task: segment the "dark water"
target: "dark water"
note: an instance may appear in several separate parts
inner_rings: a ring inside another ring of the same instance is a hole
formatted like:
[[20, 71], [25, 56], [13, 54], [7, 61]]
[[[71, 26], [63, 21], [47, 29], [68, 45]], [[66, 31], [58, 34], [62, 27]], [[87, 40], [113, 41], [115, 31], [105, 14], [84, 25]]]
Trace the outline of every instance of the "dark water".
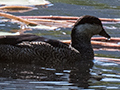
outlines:
[[[0, 66], [0, 90], [120, 90], [120, 62], [111, 62], [103, 59], [99, 60], [98, 61], [97, 59], [92, 62], [82, 62], [80, 63], [79, 67], [74, 66], [73, 68], [69, 67], [66, 69], [60, 69], [43, 67], [34, 65], [24, 64], [5, 64], [1, 63]], [[103, 18], [120, 18], [120, 6], [119, 4], [120, 0], [69, 0], [50, 0], [54, 5], [50, 7], [46, 8], [36, 6], [39, 8], [36, 10], [31, 11], [24, 13], [12, 13], [10, 14], [18, 15], [23, 16], [21, 15], [26, 15], [30, 16], [35, 15], [50, 15], [71, 16], [77, 16], [88, 15], [92, 15]], [[24, 33], [31, 33], [42, 36], [55, 39], [61, 39], [65, 40], [66, 39], [70, 39], [70, 29], [66, 28], [61, 28], [60, 30], [56, 31], [47, 31], [36, 29], [38, 30], [27, 31]], [[105, 30], [113, 37], [119, 37], [120, 35], [120, 23], [112, 23], [104, 24], [103, 22]], [[19, 29], [19, 25], [7, 22], [0, 22], [0, 31], [7, 32], [14, 32]], [[106, 51], [108, 52], [95, 51], [95, 53], [98, 57], [99, 53], [102, 56], [116, 58], [120, 58], [120, 52], [118, 51]]]
[[0, 64], [0, 89], [3, 90], [84, 90], [82, 89], [89, 90], [120, 90], [120, 65], [113, 62], [103, 62], [95, 60], [94, 59], [94, 64], [91, 62], [84, 62], [80, 63], [80, 67], [74, 67], [74, 69], [69, 69], [67, 70], [63, 69], [48, 68], [32, 65], [9, 64]]

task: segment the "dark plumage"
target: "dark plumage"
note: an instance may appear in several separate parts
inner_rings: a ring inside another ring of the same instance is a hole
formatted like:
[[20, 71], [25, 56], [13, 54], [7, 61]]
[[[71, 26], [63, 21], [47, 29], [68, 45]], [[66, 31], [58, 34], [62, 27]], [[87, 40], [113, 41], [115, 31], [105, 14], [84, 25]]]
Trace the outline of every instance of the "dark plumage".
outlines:
[[94, 59], [94, 55], [91, 43], [91, 37], [94, 35], [99, 34], [108, 38], [110, 38], [110, 37], [105, 31], [102, 26], [102, 24], [100, 20], [97, 17], [86, 15], [77, 20], [77, 21], [74, 26], [71, 33], [71, 40], [72, 42], [70, 46], [57, 40], [48, 39], [43, 37], [38, 36], [29, 34], [18, 35], [14, 36], [0, 36], [0, 60], [1, 62], [5, 62], [24, 63], [31, 63], [45, 65], [45, 64], [47, 65], [51, 64], [57, 66], [55, 65], [60, 65], [77, 63], [80, 61], [85, 60], [92, 60]]

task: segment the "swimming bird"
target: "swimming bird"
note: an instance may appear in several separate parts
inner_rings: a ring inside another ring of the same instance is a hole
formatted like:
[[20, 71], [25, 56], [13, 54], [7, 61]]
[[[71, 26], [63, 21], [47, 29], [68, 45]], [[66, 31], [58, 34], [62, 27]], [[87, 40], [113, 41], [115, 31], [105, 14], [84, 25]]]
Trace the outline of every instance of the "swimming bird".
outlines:
[[87, 15], [80, 17], [74, 25], [71, 31], [71, 43], [70, 45], [63, 43], [58, 40], [49, 39], [44, 37], [42, 37], [35, 35], [30, 34], [26, 34], [11, 36], [0, 36], [0, 62], [5, 62], [24, 63], [31, 63], [36, 64], [47, 65], [51, 64], [56, 65], [60, 64], [63, 65], [68, 64], [72, 64], [76, 62], [82, 61], [93, 60], [94, 58], [94, 54], [93, 49], [91, 43], [91, 37], [95, 35], [99, 35], [103, 36], [107, 38], [111, 38], [110, 37], [106, 32], [104, 29], [102, 24], [99, 18], [98, 18], [94, 16]]

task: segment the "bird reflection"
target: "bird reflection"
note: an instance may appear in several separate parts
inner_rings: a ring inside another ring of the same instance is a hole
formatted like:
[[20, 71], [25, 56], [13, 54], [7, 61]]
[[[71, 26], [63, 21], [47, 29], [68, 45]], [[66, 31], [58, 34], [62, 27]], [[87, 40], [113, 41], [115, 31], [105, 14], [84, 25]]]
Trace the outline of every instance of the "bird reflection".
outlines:
[[[91, 77], [90, 70], [93, 66], [95, 64], [91, 61], [83, 61], [79, 63], [78, 64], [69, 66], [69, 65], [66, 64], [64, 68], [63, 66], [61, 69], [56, 67], [52, 68], [45, 68], [49, 66], [48, 65], [44, 67], [41, 67], [37, 65], [25, 64], [18, 64], [10, 63], [12, 64], [4, 63], [5, 64], [1, 63], [0, 66], [0, 77], [10, 78], [15, 79], [33, 79], [39, 81], [67, 81], [68, 83], [72, 83], [72, 85], [85, 88], [88, 88], [89, 84], [89, 80]], [[67, 69], [70, 72], [63, 72]]]
[[92, 69], [92, 68], [94, 64], [92, 61], [84, 61], [78, 64], [80, 65], [74, 68], [76, 69], [71, 70], [69, 78], [69, 82], [73, 83], [77, 86], [81, 87], [88, 88], [89, 84], [89, 79], [91, 78], [90, 69]]

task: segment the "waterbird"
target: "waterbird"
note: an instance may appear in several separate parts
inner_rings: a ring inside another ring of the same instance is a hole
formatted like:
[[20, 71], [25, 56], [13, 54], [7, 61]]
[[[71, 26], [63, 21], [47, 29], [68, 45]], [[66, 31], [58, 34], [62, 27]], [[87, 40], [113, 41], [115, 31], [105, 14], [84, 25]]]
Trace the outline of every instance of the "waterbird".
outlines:
[[94, 16], [86, 15], [79, 18], [74, 25], [71, 31], [71, 44], [69, 45], [59, 41], [60, 40], [55, 40], [39, 36], [31, 34], [25, 34], [10, 36], [0, 36], [0, 62], [7, 62], [22, 63], [26, 63], [44, 65], [49, 65], [51, 64], [56, 66], [59, 65], [63, 65], [67, 64], [72, 65], [70, 64], [77, 63], [82, 61], [86, 61], [93, 60], [94, 58], [94, 52], [91, 43], [91, 37], [95, 35], [99, 35], [103, 36], [107, 38], [110, 38], [110, 36], [104, 29], [100, 19]]

